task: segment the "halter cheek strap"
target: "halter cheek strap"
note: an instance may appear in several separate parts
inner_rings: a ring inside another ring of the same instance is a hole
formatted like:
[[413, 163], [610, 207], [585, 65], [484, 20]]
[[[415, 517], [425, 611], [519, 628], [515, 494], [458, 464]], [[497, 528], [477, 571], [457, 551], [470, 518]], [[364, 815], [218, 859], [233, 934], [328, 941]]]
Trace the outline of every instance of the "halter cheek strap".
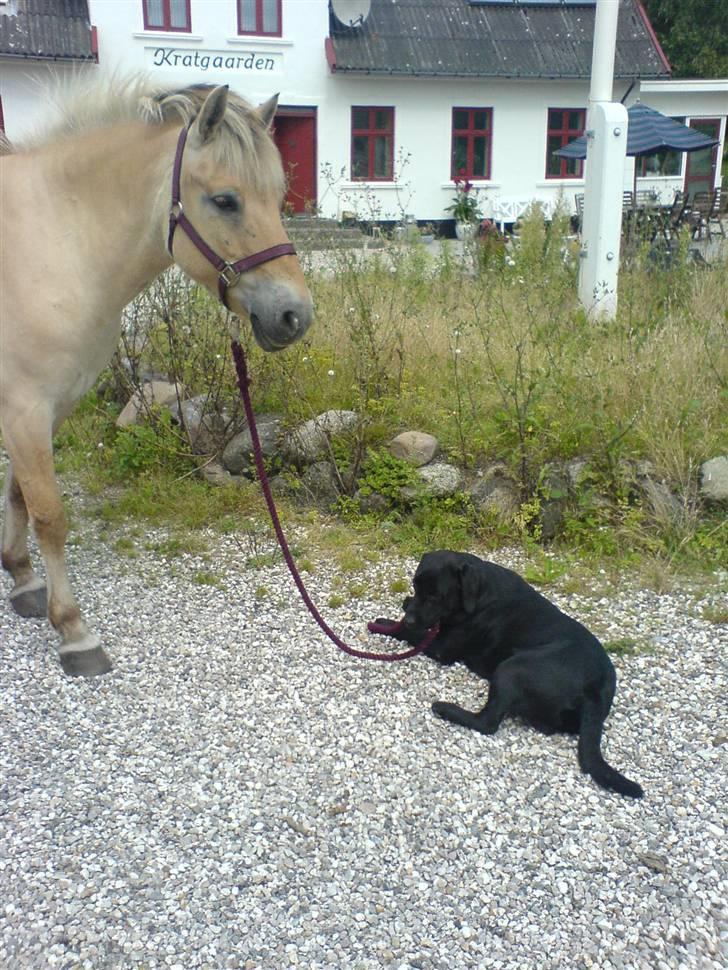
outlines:
[[219, 256], [200, 235], [184, 213], [180, 195], [180, 181], [182, 160], [189, 130], [189, 125], [181, 129], [177, 144], [172, 175], [172, 202], [170, 210], [167, 249], [173, 259], [173, 242], [175, 230], [179, 225], [200, 253], [208, 260], [218, 273], [218, 294], [222, 303], [227, 307], [226, 295], [229, 287], [236, 285], [242, 274], [264, 263], [282, 256], [297, 254], [294, 246], [289, 242], [276, 245], [232, 263]]

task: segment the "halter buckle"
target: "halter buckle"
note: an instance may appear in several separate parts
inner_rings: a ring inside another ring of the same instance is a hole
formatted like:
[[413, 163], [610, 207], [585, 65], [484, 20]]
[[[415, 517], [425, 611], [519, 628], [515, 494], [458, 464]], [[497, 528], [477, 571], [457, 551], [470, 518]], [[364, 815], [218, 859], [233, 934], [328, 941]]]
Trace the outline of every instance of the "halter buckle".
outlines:
[[234, 286], [239, 280], [241, 274], [235, 270], [234, 266], [227, 261], [219, 272], [219, 277], [224, 283], [226, 287]]

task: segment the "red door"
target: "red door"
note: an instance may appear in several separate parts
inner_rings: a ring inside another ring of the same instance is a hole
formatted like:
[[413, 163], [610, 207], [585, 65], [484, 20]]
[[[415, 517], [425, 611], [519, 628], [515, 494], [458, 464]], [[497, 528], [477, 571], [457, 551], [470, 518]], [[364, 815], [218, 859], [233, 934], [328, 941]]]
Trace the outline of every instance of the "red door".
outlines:
[[[710, 148], [703, 149], [686, 154], [687, 160], [685, 179], [685, 192], [691, 199], [696, 192], [712, 192], [715, 186], [719, 144]], [[720, 137], [720, 119], [696, 119], [690, 121], [689, 126], [707, 136], [716, 139]]]
[[273, 133], [276, 144], [281, 154], [288, 184], [286, 202], [294, 213], [303, 213], [317, 202], [316, 174], [316, 109], [293, 109], [281, 108], [276, 114]]

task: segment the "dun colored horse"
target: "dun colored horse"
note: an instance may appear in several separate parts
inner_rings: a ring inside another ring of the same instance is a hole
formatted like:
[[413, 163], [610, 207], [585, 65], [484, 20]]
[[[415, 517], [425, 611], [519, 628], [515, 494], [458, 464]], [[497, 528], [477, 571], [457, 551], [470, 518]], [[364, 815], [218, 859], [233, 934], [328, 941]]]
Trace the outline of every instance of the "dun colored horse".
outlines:
[[[312, 319], [312, 303], [300, 266], [279, 219], [285, 184], [280, 157], [269, 133], [278, 98], [254, 108], [224, 87], [194, 86], [172, 92], [157, 92], [139, 78], [80, 87], [61, 103], [61, 121], [43, 136], [15, 150], [0, 144], [0, 408], [0, 428], [11, 463], [6, 479], [2, 563], [15, 582], [9, 598], [18, 615], [29, 617], [47, 616], [61, 637], [60, 660], [66, 674], [90, 676], [106, 673], [112, 666], [98, 639], [84, 621], [69, 583], [64, 554], [67, 529], [53, 462], [52, 436], [108, 362], [119, 339], [121, 313], [126, 304], [173, 262], [199, 283], [214, 291], [233, 312], [249, 318], [257, 341], [265, 351], [277, 351], [303, 336]], [[31, 566], [27, 537], [30, 519], [45, 563], [47, 587]]]

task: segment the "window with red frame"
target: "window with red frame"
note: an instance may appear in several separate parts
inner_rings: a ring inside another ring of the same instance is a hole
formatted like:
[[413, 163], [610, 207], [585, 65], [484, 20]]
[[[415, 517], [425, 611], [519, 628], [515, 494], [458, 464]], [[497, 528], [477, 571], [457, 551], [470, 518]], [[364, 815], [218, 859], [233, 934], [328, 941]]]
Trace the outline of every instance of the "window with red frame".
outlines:
[[553, 153], [584, 133], [586, 109], [548, 109], [546, 178], [583, 178], [583, 161], [576, 159], [565, 159]]
[[191, 28], [190, 0], [143, 0], [144, 28], [148, 30], [162, 30], [178, 32], [189, 32]]
[[394, 107], [352, 107], [351, 172], [352, 180], [381, 181], [393, 180], [393, 151]]
[[451, 178], [489, 179], [491, 164], [492, 108], [458, 108], [452, 110]]
[[282, 35], [282, 0], [238, 0], [237, 6], [238, 10], [238, 34], [280, 36]]

